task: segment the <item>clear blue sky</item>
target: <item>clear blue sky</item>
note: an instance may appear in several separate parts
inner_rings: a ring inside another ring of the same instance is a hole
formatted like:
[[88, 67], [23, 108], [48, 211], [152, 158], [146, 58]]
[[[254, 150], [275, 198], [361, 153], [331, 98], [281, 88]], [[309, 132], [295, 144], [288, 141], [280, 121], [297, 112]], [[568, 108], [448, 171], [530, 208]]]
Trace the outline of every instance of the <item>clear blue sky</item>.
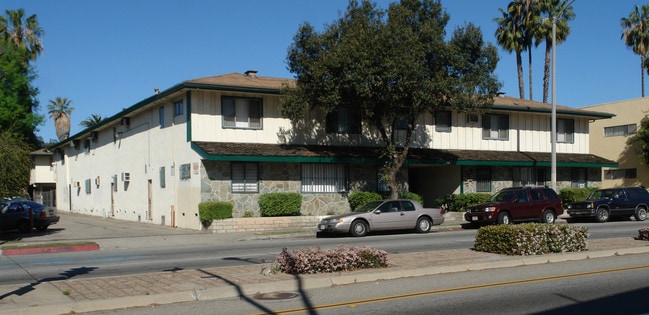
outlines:
[[[33, 84], [39, 88], [40, 112], [45, 115], [48, 102], [58, 96], [70, 98], [73, 108], [71, 135], [82, 131], [78, 123], [92, 114], [108, 117], [152, 95], [156, 86], [162, 91], [185, 80], [248, 70], [258, 70], [258, 75], [293, 78], [286, 68], [285, 56], [300, 23], [308, 22], [319, 30], [336, 19], [347, 6], [347, 0], [245, 0], [229, 1], [199, 0], [2, 0], [0, 9], [25, 9], [27, 15], [35, 14], [46, 33], [43, 38], [44, 53], [35, 64], [39, 77]], [[622, 0], [576, 0], [573, 5], [576, 18], [571, 24], [572, 30], [567, 42], [557, 47], [557, 104], [578, 107], [641, 97], [639, 59], [621, 40], [620, 18], [627, 16], [640, 1]], [[504, 0], [443, 0], [442, 4], [450, 15], [447, 33], [466, 22], [472, 22], [481, 28], [485, 40], [495, 44], [493, 17], [498, 17], [498, 8], [505, 8], [509, 2]], [[498, 77], [504, 84], [502, 91], [510, 96], [518, 97], [517, 78], [514, 56], [500, 49], [501, 59], [496, 70]], [[543, 46], [533, 52], [534, 100], [542, 100]], [[46, 141], [56, 138], [52, 120], [39, 127], [38, 133]], [[378, 6], [384, 8], [393, 1], [377, 0]], [[526, 93], [528, 98], [527, 67], [525, 65]]]

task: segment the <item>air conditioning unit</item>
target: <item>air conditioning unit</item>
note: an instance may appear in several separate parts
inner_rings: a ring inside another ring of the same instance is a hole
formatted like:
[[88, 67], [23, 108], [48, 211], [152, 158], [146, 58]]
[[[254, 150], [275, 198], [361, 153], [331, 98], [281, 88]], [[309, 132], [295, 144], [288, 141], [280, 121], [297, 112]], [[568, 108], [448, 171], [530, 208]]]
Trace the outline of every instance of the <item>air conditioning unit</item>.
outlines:
[[100, 178], [98, 175], [95, 179], [95, 184], [98, 188], [100, 185]]
[[73, 187], [78, 188], [80, 187], [80, 182], [78, 181], [74, 182], [73, 183]]
[[126, 172], [122, 173], [121, 174], [121, 180], [125, 182], [129, 182], [130, 180], [130, 173]]
[[472, 123], [477, 123], [479, 120], [478, 115], [474, 114], [468, 114], [467, 120]]

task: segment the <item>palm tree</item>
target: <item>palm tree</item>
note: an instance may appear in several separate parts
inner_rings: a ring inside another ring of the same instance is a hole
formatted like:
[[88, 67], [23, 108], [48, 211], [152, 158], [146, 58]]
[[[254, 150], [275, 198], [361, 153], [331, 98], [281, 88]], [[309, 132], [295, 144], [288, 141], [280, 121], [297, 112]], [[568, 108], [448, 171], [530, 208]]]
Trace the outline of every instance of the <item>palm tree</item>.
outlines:
[[73, 102], [64, 97], [56, 97], [55, 100], [49, 100], [48, 109], [50, 116], [54, 121], [57, 136], [60, 142], [61, 141], [68, 138], [70, 133], [70, 116], [74, 108], [69, 105]]
[[543, 102], [548, 104], [548, 92], [550, 77], [550, 67], [552, 43], [552, 20], [556, 15], [555, 42], [557, 44], [563, 43], [567, 38], [571, 30], [568, 22], [575, 18], [572, 5], [568, 5], [571, 0], [539, 0], [540, 13], [543, 18], [541, 19], [542, 23], [538, 29], [535, 45], [537, 46], [545, 41], [545, 58], [543, 84]]
[[37, 56], [43, 53], [43, 47], [41, 37], [44, 33], [43, 29], [40, 27], [35, 14], [25, 18], [25, 13], [23, 8], [16, 10], [5, 10], [7, 16], [0, 16], [0, 28], [5, 30], [1, 33], [2, 39], [18, 48], [27, 51], [27, 56], [28, 60], [36, 60]]
[[90, 128], [95, 126], [99, 124], [102, 120], [102, 119], [101, 115], [97, 114], [92, 114], [92, 115], [87, 117], [87, 118], [80, 122], [80, 126], [87, 127], [85, 128]]
[[635, 4], [635, 10], [631, 12], [628, 18], [621, 18], [621, 25], [623, 29], [622, 38], [626, 46], [631, 47], [634, 53], [640, 56], [641, 66], [641, 80], [642, 90], [641, 94], [644, 98], [644, 70], [647, 69], [645, 62], [649, 53], [649, 5], [642, 5], [642, 8]]
[[518, 8], [514, 2], [510, 2], [506, 11], [501, 8], [498, 9], [502, 16], [493, 20], [498, 24], [495, 33], [497, 44], [510, 53], [513, 52], [516, 54], [516, 63], [518, 75], [519, 90], [520, 98], [524, 100], [524, 84], [522, 62], [521, 52], [525, 49], [525, 42], [524, 33], [522, 25], [522, 17], [517, 10]]

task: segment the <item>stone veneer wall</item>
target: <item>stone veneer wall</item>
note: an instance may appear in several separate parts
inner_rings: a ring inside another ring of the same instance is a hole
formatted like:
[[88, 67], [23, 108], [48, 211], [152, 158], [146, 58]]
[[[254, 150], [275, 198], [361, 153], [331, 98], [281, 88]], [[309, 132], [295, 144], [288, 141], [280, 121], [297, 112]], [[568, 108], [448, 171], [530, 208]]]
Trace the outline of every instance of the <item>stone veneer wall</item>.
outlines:
[[[233, 218], [260, 217], [260, 212], [258, 202], [260, 195], [273, 192], [300, 192], [303, 198], [301, 212], [302, 216], [320, 216], [344, 213], [350, 211], [347, 193], [301, 193], [300, 163], [259, 163], [259, 193], [231, 193], [231, 171], [230, 162], [204, 160], [201, 166], [201, 201], [224, 201], [233, 203]], [[356, 164], [350, 167], [349, 173], [350, 189], [357, 190], [376, 191], [378, 165], [360, 165]]]
[[280, 230], [289, 231], [311, 231], [316, 232], [318, 223], [323, 216], [296, 216], [292, 217], [265, 217], [243, 218], [235, 218], [220, 220], [215, 220], [207, 229], [213, 233], [251, 232], [274, 231]]

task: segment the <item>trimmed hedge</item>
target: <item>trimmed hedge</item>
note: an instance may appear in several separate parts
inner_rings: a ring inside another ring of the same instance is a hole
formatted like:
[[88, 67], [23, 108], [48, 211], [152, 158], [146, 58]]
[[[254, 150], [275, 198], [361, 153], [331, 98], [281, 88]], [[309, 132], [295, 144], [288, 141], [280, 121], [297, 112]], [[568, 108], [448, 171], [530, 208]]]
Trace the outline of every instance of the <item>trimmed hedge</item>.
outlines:
[[491, 195], [486, 193], [468, 193], [464, 194], [450, 194], [443, 197], [435, 200], [438, 205], [443, 209], [448, 212], [462, 212], [466, 211], [466, 208], [470, 206], [480, 204], [485, 202], [489, 199]]
[[649, 227], [644, 227], [646, 228], [643, 228], [638, 231], [638, 235], [637, 239], [640, 240], [649, 241]]
[[381, 195], [375, 192], [359, 191], [352, 191], [348, 196], [348, 200], [351, 210], [353, 211], [359, 207], [369, 202], [383, 199]]
[[423, 197], [415, 193], [407, 191], [402, 191], [400, 192], [399, 193], [399, 198], [402, 199], [409, 199], [417, 201], [423, 205], [424, 202]]
[[204, 227], [209, 227], [213, 220], [232, 218], [233, 208], [233, 204], [228, 202], [214, 201], [204, 202], [199, 203], [199, 219]]
[[262, 217], [287, 216], [299, 216], [302, 202], [302, 197], [300, 193], [280, 192], [273, 193], [262, 194], [259, 199], [260, 212]]
[[510, 255], [535, 255], [551, 253], [573, 252], [586, 250], [587, 246], [588, 228], [581, 226], [562, 224], [550, 224], [524, 223], [526, 224], [506, 225], [494, 225], [481, 227], [476, 234], [474, 249], [478, 251]]

